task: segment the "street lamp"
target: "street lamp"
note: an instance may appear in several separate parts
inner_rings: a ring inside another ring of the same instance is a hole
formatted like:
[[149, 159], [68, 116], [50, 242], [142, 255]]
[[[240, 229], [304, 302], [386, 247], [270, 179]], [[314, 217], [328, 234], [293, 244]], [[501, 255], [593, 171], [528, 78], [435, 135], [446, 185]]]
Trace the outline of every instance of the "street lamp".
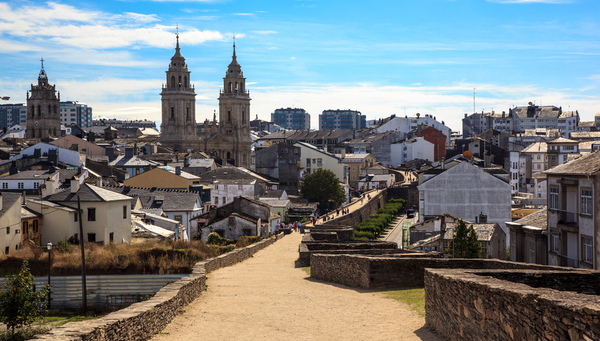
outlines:
[[47, 248], [49, 256], [48, 265], [48, 285], [50, 288], [48, 295], [48, 309], [51, 309], [51, 261], [52, 249], [53, 245], [51, 241], [50, 240], [47, 244]]

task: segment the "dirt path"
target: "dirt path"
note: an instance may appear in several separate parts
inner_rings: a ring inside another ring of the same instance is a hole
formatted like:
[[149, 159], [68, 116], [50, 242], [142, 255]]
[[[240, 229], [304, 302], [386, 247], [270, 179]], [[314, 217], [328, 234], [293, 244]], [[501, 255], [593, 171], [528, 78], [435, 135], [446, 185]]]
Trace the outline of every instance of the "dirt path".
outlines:
[[374, 293], [338, 285], [312, 280], [303, 269], [294, 267], [301, 235], [293, 233], [258, 253], [252, 258], [236, 265], [210, 273], [207, 280], [208, 290], [152, 340], [155, 340], [328, 340], [439, 340], [424, 327], [425, 321], [405, 305], [397, 301], [385, 298], [381, 293]]

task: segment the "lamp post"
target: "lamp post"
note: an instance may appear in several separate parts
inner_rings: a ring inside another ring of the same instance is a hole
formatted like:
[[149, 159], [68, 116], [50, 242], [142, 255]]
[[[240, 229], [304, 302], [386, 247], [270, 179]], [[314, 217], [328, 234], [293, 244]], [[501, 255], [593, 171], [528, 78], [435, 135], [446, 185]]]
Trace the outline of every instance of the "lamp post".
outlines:
[[51, 241], [50, 240], [47, 244], [47, 248], [49, 256], [48, 263], [48, 286], [50, 287], [48, 299], [48, 309], [51, 309], [51, 261], [52, 249], [53, 245]]

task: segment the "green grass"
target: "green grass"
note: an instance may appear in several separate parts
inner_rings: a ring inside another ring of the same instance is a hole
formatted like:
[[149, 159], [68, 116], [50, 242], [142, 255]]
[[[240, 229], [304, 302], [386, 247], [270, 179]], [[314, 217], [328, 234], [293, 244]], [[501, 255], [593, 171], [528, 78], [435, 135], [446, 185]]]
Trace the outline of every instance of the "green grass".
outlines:
[[36, 320], [35, 324], [39, 325], [60, 326], [70, 322], [77, 322], [94, 319], [101, 317], [102, 316], [47, 316]]
[[309, 277], [311, 274], [310, 266], [306, 267], [303, 267], [302, 270], [306, 272]]
[[388, 290], [379, 292], [384, 295], [385, 298], [393, 299], [404, 303], [408, 305], [410, 309], [418, 313], [418, 316], [425, 317], [425, 293], [423, 287], [419, 287], [415, 288], [402, 288], [394, 290]]

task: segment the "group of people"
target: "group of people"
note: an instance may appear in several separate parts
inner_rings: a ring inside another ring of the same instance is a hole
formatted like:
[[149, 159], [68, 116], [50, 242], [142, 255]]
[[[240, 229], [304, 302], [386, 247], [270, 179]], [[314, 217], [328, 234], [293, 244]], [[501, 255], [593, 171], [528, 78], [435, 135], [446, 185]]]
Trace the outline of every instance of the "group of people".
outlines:
[[[293, 223], [289, 223], [288, 228], [293, 231], [298, 231], [301, 227], [302, 226], [300, 222], [295, 222]], [[280, 223], [280, 228], [285, 228], [285, 224], [284, 223]]]

